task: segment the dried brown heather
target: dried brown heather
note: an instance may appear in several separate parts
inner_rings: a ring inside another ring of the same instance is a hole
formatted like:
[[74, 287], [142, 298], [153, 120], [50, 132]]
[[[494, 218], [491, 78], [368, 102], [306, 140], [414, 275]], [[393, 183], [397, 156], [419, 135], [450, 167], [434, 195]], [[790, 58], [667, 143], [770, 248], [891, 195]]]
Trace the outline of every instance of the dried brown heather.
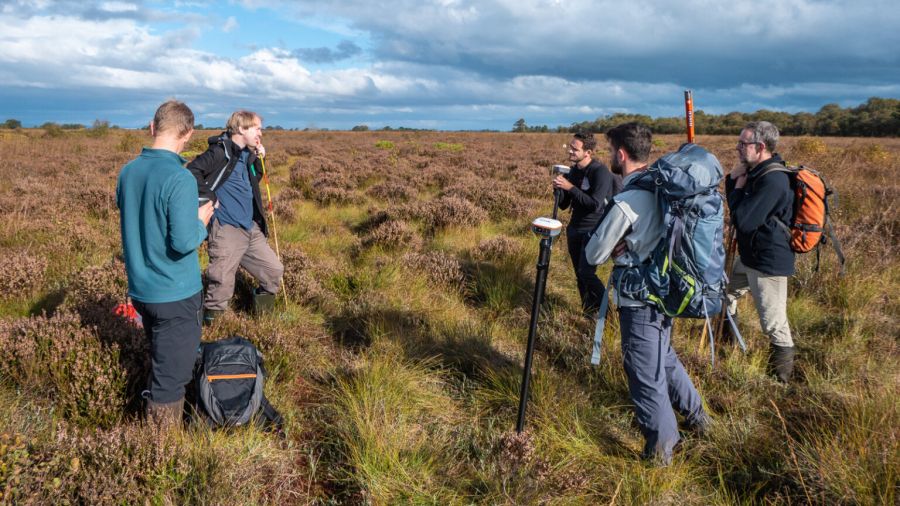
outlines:
[[117, 305], [126, 301], [127, 281], [123, 262], [116, 258], [105, 264], [86, 268], [73, 277], [68, 284], [65, 298], [59, 309], [77, 313], [84, 324], [94, 327], [101, 343], [118, 347], [120, 364], [127, 375], [127, 398], [131, 409], [137, 409], [139, 404], [138, 393], [144, 388], [149, 368], [149, 345], [142, 330], [136, 327], [123, 318], [114, 314], [114, 310]]
[[0, 320], [0, 372], [20, 387], [32, 389], [54, 398], [64, 416], [80, 424], [110, 426], [120, 419], [124, 403], [125, 373], [120, 367], [118, 345], [104, 346], [93, 332], [83, 326], [80, 318], [74, 313], [61, 312], [51, 317], [44, 316], [11, 320]]
[[406, 202], [414, 199], [417, 192], [406, 182], [399, 180], [389, 180], [371, 186], [366, 192], [371, 197], [390, 202]]
[[496, 183], [486, 186], [477, 179], [473, 177], [459, 181], [443, 190], [442, 196], [461, 198], [479, 206], [489, 212], [492, 218], [499, 219], [506, 217], [518, 217], [527, 211], [529, 202], [526, 198], [520, 197], [512, 186], [506, 183]]
[[45, 280], [45, 274], [48, 263], [45, 258], [33, 256], [24, 250], [0, 251], [0, 292], [0, 298], [25, 298], [42, 286]]
[[[120, 425], [107, 430], [81, 429], [60, 423], [52, 440], [46, 442], [0, 435], [0, 464], [9, 464], [16, 475], [1, 488], [3, 503], [22, 504], [144, 504], [151, 498], [161, 504], [245, 504], [252, 503], [291, 504], [300, 501], [298, 492], [305, 487], [294, 467], [296, 455], [291, 451], [278, 452], [265, 444], [255, 447], [256, 452], [266, 452], [264, 456], [249, 456], [226, 446], [200, 442], [192, 445], [175, 437], [161, 437], [151, 427], [136, 423]], [[0, 465], [0, 480], [4, 474]]]
[[289, 298], [293, 301], [311, 305], [327, 306], [335, 303], [335, 296], [323, 286], [321, 280], [333, 274], [332, 269], [315, 262], [298, 247], [293, 245], [286, 245], [282, 251], [282, 259], [285, 269], [283, 279], [284, 286]]
[[418, 272], [424, 272], [431, 281], [455, 290], [460, 290], [464, 287], [465, 276], [460, 263], [455, 257], [446, 253], [439, 251], [431, 251], [423, 253], [409, 253], [403, 256], [403, 263], [409, 268]]
[[404, 221], [393, 220], [389, 220], [374, 226], [362, 239], [362, 243], [363, 247], [370, 247], [376, 245], [386, 248], [403, 248], [410, 247], [415, 248], [421, 245], [422, 240], [417, 231]]
[[426, 224], [426, 229], [432, 232], [449, 226], [476, 226], [487, 220], [487, 214], [484, 210], [465, 200], [457, 197], [443, 197], [432, 201], [413, 211]]
[[472, 257], [477, 260], [495, 262], [511, 257], [521, 252], [521, 246], [509, 237], [503, 235], [480, 241], [476, 248], [472, 252]]

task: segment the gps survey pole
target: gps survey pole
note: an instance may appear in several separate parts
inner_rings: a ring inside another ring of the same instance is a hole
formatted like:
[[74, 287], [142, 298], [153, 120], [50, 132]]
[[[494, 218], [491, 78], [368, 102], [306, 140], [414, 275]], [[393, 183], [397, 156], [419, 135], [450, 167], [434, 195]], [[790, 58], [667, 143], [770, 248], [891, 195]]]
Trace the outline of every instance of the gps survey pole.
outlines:
[[527, 345], [520, 394], [520, 398], [516, 431], [520, 434], [524, 428], [525, 414], [529, 391], [530, 375], [539, 313], [545, 289], [551, 254], [553, 240], [560, 234], [562, 225], [556, 218], [559, 194], [555, 192], [554, 219], [542, 217], [534, 220], [531, 227], [533, 232], [541, 237], [539, 259], [536, 267], [537, 269]]
[[689, 143], [694, 143], [695, 132], [694, 125], [694, 116], [693, 107], [692, 90], [685, 90], [684, 94], [687, 141]]
[[539, 258], [536, 267], [536, 276], [529, 330], [520, 394], [520, 398], [516, 431], [521, 433], [524, 428], [525, 416], [529, 390], [530, 376], [539, 314], [545, 289], [551, 254], [552, 242], [560, 233], [562, 226], [560, 222], [554, 219], [538, 218], [532, 224], [532, 231], [541, 237]]

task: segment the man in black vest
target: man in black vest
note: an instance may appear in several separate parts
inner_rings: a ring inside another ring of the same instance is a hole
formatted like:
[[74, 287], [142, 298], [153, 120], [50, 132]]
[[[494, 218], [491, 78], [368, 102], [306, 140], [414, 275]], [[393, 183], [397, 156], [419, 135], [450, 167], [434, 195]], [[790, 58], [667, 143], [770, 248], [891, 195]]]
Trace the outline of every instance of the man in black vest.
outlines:
[[236, 270], [241, 266], [260, 282], [253, 295], [254, 311], [261, 312], [272, 309], [285, 268], [267, 242], [268, 230], [259, 185], [263, 175], [261, 158], [266, 155], [262, 142], [262, 120], [255, 112], [240, 110], [232, 114], [226, 125], [226, 132], [208, 139], [208, 150], [189, 163], [187, 167], [197, 180], [200, 200], [218, 201], [218, 206], [210, 225], [208, 251], [209, 255], [208, 284], [204, 305], [204, 323], [210, 323], [223, 314], [227, 308], [234, 291]]
[[567, 239], [568, 249], [575, 273], [583, 310], [586, 316], [594, 317], [599, 309], [604, 286], [596, 274], [596, 266], [589, 263], [585, 257], [584, 251], [593, 231], [603, 218], [607, 205], [615, 194], [622, 189], [622, 177], [612, 174], [604, 164], [592, 158], [597, 142], [591, 132], [578, 132], [573, 137], [568, 146], [569, 161], [573, 163], [569, 174], [557, 176], [553, 182], [553, 187], [563, 192], [559, 207], [564, 210], [572, 207], [572, 215], [567, 227]]

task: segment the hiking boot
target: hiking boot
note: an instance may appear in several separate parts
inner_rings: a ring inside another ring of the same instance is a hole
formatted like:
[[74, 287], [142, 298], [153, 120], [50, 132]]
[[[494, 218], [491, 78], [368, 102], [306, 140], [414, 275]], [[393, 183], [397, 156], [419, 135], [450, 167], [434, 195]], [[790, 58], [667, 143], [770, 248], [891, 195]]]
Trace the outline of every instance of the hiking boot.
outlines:
[[147, 420], [162, 432], [167, 432], [172, 429], [181, 429], [184, 401], [184, 397], [171, 403], [157, 403], [147, 398]]
[[213, 323], [217, 319], [224, 315], [225, 311], [223, 310], [204, 309], [203, 325], [209, 325]]
[[709, 415], [704, 412], [689, 424], [687, 430], [702, 438], [709, 436], [713, 425], [713, 420]]
[[769, 372], [774, 376], [776, 380], [782, 383], [788, 383], [791, 378], [794, 365], [795, 347], [784, 347], [772, 344], [769, 357]]
[[275, 305], [276, 294], [269, 293], [261, 290], [261, 289], [254, 290], [253, 299], [253, 305], [254, 313], [258, 315], [272, 311]]

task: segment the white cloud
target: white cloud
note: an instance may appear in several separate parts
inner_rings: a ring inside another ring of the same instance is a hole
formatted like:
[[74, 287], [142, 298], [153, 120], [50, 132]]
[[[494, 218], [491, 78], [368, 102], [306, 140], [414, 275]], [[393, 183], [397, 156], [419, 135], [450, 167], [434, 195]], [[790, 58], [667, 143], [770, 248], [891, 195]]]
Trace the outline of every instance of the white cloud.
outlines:
[[226, 21], [221, 30], [226, 33], [230, 33], [239, 27], [237, 20], [234, 16], [229, 16]]
[[[694, 87], [697, 107], [713, 113], [760, 108], [816, 108], [829, 101], [865, 100], [868, 96], [900, 96], [900, 66], [895, 48], [900, 42], [900, 31], [884, 28], [900, 20], [900, 14], [881, 0], [862, 1], [851, 10], [843, 3], [808, 0], [762, 0], [724, 5], [710, 0], [689, 0], [676, 4], [646, 0], [632, 2], [572, 0], [429, 0], [368, 3], [345, 0], [312, 5], [289, 2], [269, 7], [357, 34], [363, 32], [376, 48], [374, 58], [354, 58], [355, 67], [316, 69], [287, 49], [261, 46], [246, 55], [233, 57], [194, 49], [201, 28], [179, 24], [158, 25], [140, 16], [101, 16], [93, 20], [77, 15], [37, 13], [41, 7], [31, 2], [27, 16], [4, 4], [0, 13], [0, 80], [10, 87], [65, 90], [109, 97], [147, 96], [148, 92], [189, 97], [209, 121], [217, 121], [218, 108], [238, 105], [272, 111], [284, 118], [291, 114], [328, 126], [311, 115], [327, 116], [329, 121], [353, 121], [353, 115], [380, 116], [396, 125], [445, 121], [446, 127], [498, 127], [525, 115], [529, 124], [558, 125], [624, 111], [663, 115], [680, 115], [682, 89]], [[209, 15], [206, 22], [227, 33], [237, 29], [240, 14], [222, 20]], [[105, 12], [128, 13], [134, 3], [109, 1], [99, 7]], [[866, 29], [854, 34], [848, 24], [868, 18]], [[870, 75], [859, 70], [879, 68], [883, 73]], [[263, 3], [250, 0], [243, 3], [255, 9]], [[815, 58], [831, 60], [826, 67]]]

